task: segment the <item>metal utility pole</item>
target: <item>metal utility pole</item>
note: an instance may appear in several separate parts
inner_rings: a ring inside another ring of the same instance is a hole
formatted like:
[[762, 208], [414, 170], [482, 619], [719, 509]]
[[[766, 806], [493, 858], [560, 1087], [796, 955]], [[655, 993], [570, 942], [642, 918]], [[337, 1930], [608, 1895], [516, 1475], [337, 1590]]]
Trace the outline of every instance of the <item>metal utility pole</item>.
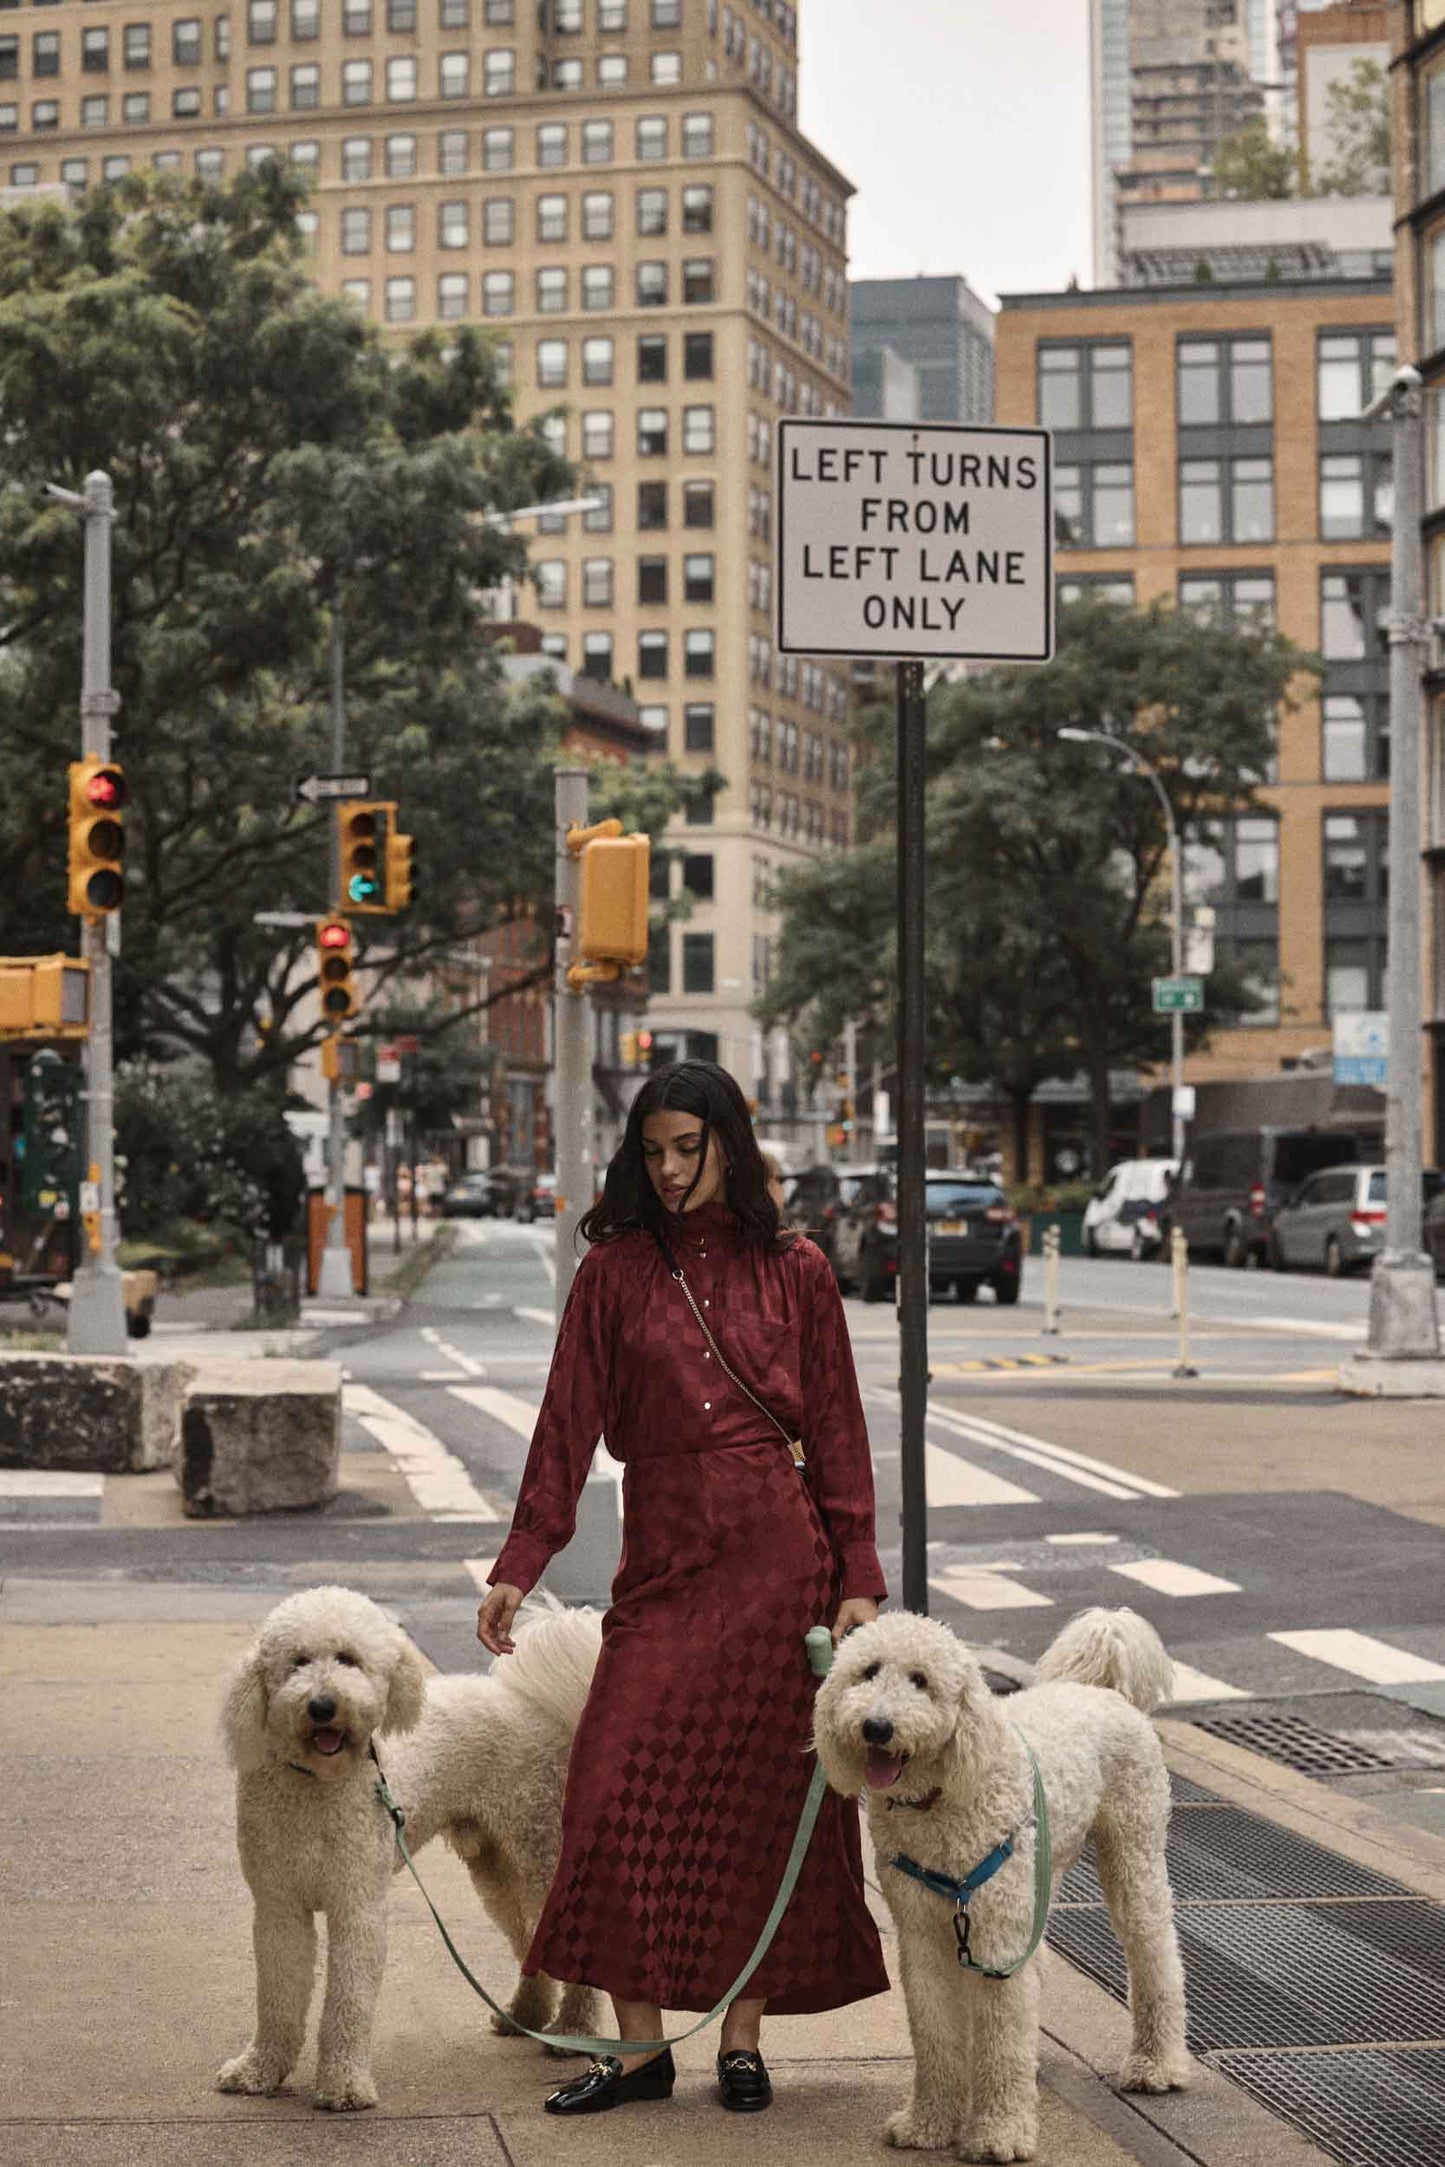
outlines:
[[850, 1162], [856, 1162], [860, 1159], [858, 1107], [858, 1029], [856, 1019], [848, 1018], [844, 1026], [845, 1062], [847, 1077], [846, 1099], [850, 1112], [850, 1126], [845, 1141], [845, 1157]]
[[559, 765], [555, 770], [556, 869], [556, 964], [554, 1006], [554, 1058], [556, 1205], [556, 1314], [559, 1325], [576, 1268], [576, 1232], [582, 1217], [592, 1204], [594, 1187], [591, 1009], [585, 988], [568, 984], [568, 970], [575, 959], [581, 892], [581, 860], [568, 844], [569, 830], [588, 826], [589, 776], [585, 767]]
[[929, 1275], [925, 1188], [925, 1074], [927, 1035], [925, 1000], [925, 847], [926, 701], [922, 661], [897, 663], [898, 1012], [897, 1197], [902, 1554], [902, 1599], [904, 1608], [925, 1615], [928, 1608], [926, 1458]]
[[[346, 1121], [342, 1083], [338, 1074], [328, 1082], [327, 1232], [317, 1282], [319, 1297], [349, 1299], [355, 1297], [352, 1257], [345, 1224]], [[333, 771], [340, 774], [346, 761], [345, 642], [343, 605], [338, 591], [333, 607], [331, 637], [331, 759]], [[331, 810], [328, 885], [334, 908], [344, 908], [345, 899], [341, 894], [341, 857], [340, 824], [337, 808]]]
[[[90, 965], [90, 1030], [84, 1046], [87, 1158], [87, 1176], [99, 1215], [99, 1248], [86, 1256], [74, 1275], [66, 1344], [71, 1353], [117, 1356], [127, 1351], [122, 1278], [118, 1262], [113, 1119], [113, 1022], [112, 941], [118, 949], [119, 921], [107, 917], [82, 919], [82, 953]], [[82, 495], [49, 484], [48, 495], [79, 510], [84, 524], [83, 665], [81, 708], [82, 755], [111, 760], [111, 719], [120, 702], [111, 685], [111, 535], [114, 512], [110, 475], [98, 470], [87, 475]]]
[[1433, 1266], [1423, 1249], [1423, 1121], [1421, 863], [1423, 673], [1430, 634], [1424, 611], [1421, 529], [1425, 449], [1422, 377], [1406, 365], [1361, 419], [1391, 418], [1394, 485], [1391, 576], [1389, 720], [1391, 759], [1388, 847], [1389, 887], [1387, 1004], [1389, 1023], [1386, 1126], [1387, 1224], [1385, 1249], [1373, 1266], [1367, 1348], [1373, 1359], [1435, 1359], [1440, 1353]]

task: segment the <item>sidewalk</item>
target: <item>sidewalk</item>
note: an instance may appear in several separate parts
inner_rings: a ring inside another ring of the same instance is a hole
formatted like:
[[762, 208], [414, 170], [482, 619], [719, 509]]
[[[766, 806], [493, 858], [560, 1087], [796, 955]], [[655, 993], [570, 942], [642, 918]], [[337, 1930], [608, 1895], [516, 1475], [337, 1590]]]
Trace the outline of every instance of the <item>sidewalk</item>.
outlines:
[[[675, 2100], [562, 2126], [541, 2113], [541, 2094], [579, 2064], [547, 2060], [528, 2042], [493, 2038], [409, 1882], [394, 1884], [391, 1952], [373, 2061], [383, 2103], [374, 2114], [332, 2119], [309, 2106], [310, 2049], [292, 2095], [265, 2102], [223, 2097], [211, 2087], [215, 2066], [245, 2043], [253, 2004], [248, 1901], [235, 1858], [231, 1780], [215, 1746], [215, 1712], [226, 1670], [274, 1599], [274, 1590], [195, 1584], [9, 1579], [0, 1597], [0, 1687], [9, 1839], [0, 1868], [6, 2055], [0, 2082], [0, 2160], [7, 2166], [281, 2167], [332, 2159], [400, 2167], [783, 2167], [841, 2167], [888, 2158], [880, 2128], [909, 2090], [910, 2064], [901, 1992], [824, 2017], [774, 2020], [765, 2040], [778, 2091], [773, 2112], [743, 2121], [723, 2114], [711, 2096], [712, 2035], [679, 2050], [682, 2079]], [[1053, 1957], [1045, 2000], [1041, 2160], [1057, 2167], [1320, 2166], [1324, 2157], [1210, 2069], [1198, 2068], [1195, 2091], [1163, 2102], [1123, 2099], [1104, 2081], [1125, 2052], [1127, 2016], [1101, 1988]], [[453, 1855], [436, 1845], [422, 1855], [422, 1873], [475, 1969], [505, 1990], [511, 1961]], [[1194, 1774], [1231, 1750], [1172, 1724]], [[1261, 1765], [1234, 1751], [1226, 1773], [1238, 1793]], [[1430, 1840], [1411, 1835], [1391, 1855], [1419, 1860]], [[1280, 1818], [1304, 1811], [1289, 1778]], [[1344, 1832], [1379, 1858], [1384, 1837]], [[897, 1952], [876, 1899], [892, 1977]], [[1364, 1809], [1317, 1794], [1355, 1820]]]

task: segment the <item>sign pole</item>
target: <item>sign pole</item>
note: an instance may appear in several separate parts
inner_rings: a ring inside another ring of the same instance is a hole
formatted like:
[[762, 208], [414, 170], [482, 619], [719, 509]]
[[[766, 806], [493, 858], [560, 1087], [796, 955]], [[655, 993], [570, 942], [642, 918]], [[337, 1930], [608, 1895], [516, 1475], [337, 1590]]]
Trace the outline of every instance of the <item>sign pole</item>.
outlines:
[[[318, 1273], [318, 1295], [330, 1299], [352, 1299], [356, 1293], [351, 1252], [346, 1233], [345, 1206], [346, 1120], [343, 1091], [339, 1072], [328, 1081], [327, 1230]], [[346, 730], [344, 618], [339, 590], [334, 604], [331, 633], [331, 757], [337, 770], [344, 766]], [[337, 908], [345, 908], [345, 899], [341, 895], [341, 848], [339, 819], [332, 817], [329, 844], [329, 888]]]
[[577, 1267], [576, 1236], [581, 1219], [591, 1207], [595, 1183], [592, 1152], [593, 1106], [591, 1034], [591, 1006], [584, 990], [568, 983], [568, 969], [577, 957], [576, 940], [581, 894], [581, 861], [567, 841], [572, 827], [586, 827], [589, 816], [589, 775], [585, 768], [568, 764], [554, 769], [556, 836], [556, 971], [554, 993], [554, 1137], [557, 1192], [555, 1206], [556, 1318], [559, 1326]]
[[922, 661], [901, 661], [896, 665], [898, 907], [897, 1158], [898, 1291], [900, 1359], [902, 1598], [905, 1609], [926, 1615], [928, 1604], [925, 1432], [928, 1383], [928, 1318], [929, 1288], [925, 1183], [924, 1095], [927, 1033], [925, 978], [925, 834], [926, 706]]

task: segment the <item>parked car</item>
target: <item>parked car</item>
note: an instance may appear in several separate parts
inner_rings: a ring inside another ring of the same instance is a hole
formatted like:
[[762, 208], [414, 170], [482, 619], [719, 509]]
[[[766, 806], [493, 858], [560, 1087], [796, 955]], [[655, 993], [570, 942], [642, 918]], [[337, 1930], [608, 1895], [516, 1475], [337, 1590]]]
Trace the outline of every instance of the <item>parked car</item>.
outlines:
[[1087, 1256], [1124, 1252], [1137, 1260], [1152, 1255], [1160, 1240], [1159, 1208], [1167, 1197], [1178, 1163], [1171, 1158], [1141, 1158], [1121, 1162], [1112, 1168], [1085, 1208], [1083, 1220], [1083, 1245]]
[[1426, 1210], [1424, 1229], [1424, 1244], [1433, 1261], [1437, 1278], [1445, 1280], [1445, 1186], [1435, 1192]]
[[1181, 1227], [1192, 1255], [1220, 1256], [1227, 1265], [1238, 1267], [1263, 1262], [1268, 1255], [1270, 1229], [1275, 1212], [1312, 1174], [1334, 1167], [1360, 1164], [1366, 1156], [1361, 1137], [1352, 1131], [1262, 1127], [1204, 1134], [1197, 1139], [1160, 1214], [1160, 1255], [1167, 1256], [1171, 1228]]
[[[1332, 1169], [1313, 1175], [1275, 1212], [1270, 1231], [1269, 1257], [1276, 1269], [1296, 1267], [1321, 1269], [1331, 1277], [1369, 1267], [1384, 1245], [1387, 1215], [1386, 1168], [1377, 1165]], [[1422, 1178], [1427, 1215], [1434, 1199], [1445, 1191], [1445, 1176], [1428, 1169]]]
[[[1021, 1289], [1023, 1241], [1018, 1219], [999, 1185], [961, 1173], [929, 1172], [925, 1179], [925, 1208], [928, 1225], [930, 1295], [952, 1290], [961, 1301], [973, 1301], [983, 1283], [990, 1284], [998, 1303], [1017, 1303]], [[896, 1171], [889, 1166], [869, 1172], [860, 1183], [857, 1197], [838, 1215], [835, 1272], [843, 1289], [856, 1287], [866, 1301], [887, 1300], [898, 1280]]]
[[875, 1170], [861, 1165], [821, 1163], [784, 1177], [784, 1223], [806, 1233], [836, 1268], [836, 1230], [839, 1214], [854, 1200], [866, 1175]]
[[555, 1217], [557, 1178], [554, 1173], [538, 1173], [524, 1180], [515, 1207], [515, 1215], [518, 1220], [529, 1223], [538, 1217]]
[[463, 1173], [444, 1190], [441, 1201], [441, 1212], [444, 1217], [496, 1217], [502, 1209], [501, 1197], [506, 1193], [505, 1185], [498, 1181], [498, 1170], [488, 1169]]

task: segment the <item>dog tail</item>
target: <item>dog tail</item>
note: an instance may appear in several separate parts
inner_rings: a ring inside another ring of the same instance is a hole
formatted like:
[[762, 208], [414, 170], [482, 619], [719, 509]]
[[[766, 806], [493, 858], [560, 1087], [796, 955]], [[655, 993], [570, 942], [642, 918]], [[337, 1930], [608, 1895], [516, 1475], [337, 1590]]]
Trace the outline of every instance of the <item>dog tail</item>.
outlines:
[[1037, 1682], [1071, 1682], [1115, 1690], [1134, 1707], [1147, 1715], [1172, 1696], [1173, 1665], [1155, 1629], [1132, 1609], [1091, 1608], [1070, 1620], [1036, 1665]]
[[517, 1633], [515, 1653], [494, 1667], [492, 1675], [532, 1708], [574, 1731], [589, 1693], [601, 1644], [600, 1615], [589, 1608], [548, 1614], [522, 1626]]

